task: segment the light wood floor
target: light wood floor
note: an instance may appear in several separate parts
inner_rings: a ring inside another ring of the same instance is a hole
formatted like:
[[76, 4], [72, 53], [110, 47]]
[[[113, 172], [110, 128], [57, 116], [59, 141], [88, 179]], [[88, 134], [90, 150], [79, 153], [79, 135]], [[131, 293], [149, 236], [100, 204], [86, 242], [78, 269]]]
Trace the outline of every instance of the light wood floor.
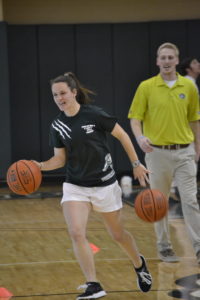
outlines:
[[[15, 295], [12, 299], [23, 300], [74, 300], [79, 292], [76, 288], [85, 281], [73, 254], [71, 244], [61, 210], [59, 198], [35, 199], [16, 199], [0, 200], [0, 287], [4, 287]], [[172, 219], [170, 223], [173, 245], [177, 253], [181, 258], [180, 263], [166, 263], [159, 261], [156, 251], [153, 224], [142, 222], [135, 214], [133, 207], [124, 203], [123, 216], [126, 228], [134, 235], [141, 253], [146, 257], [148, 265], [153, 277], [153, 286], [151, 291], [145, 294], [140, 292], [137, 287], [135, 273], [128, 258], [112, 240], [105, 230], [100, 216], [96, 213], [92, 213], [88, 225], [88, 241], [102, 249], [95, 256], [96, 265], [98, 277], [108, 294], [104, 299], [151, 300], [167, 300], [176, 299], [167, 294], [172, 290], [184, 290], [182, 286], [176, 285], [175, 281], [180, 278], [200, 273], [200, 269], [197, 265], [193, 249], [187, 236], [182, 219]], [[7, 189], [1, 189], [1, 193], [7, 193]], [[60, 189], [58, 187], [50, 188], [44, 190]]]

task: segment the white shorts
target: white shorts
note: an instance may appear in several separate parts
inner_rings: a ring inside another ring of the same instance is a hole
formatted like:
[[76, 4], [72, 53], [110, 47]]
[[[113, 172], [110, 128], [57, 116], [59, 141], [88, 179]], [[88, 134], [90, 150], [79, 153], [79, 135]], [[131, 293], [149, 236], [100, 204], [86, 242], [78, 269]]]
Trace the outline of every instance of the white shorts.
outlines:
[[93, 210], [94, 210], [98, 212], [109, 212], [118, 210], [122, 208], [122, 194], [121, 189], [118, 183], [118, 181], [116, 181], [112, 184], [107, 186], [95, 187], [84, 187], [64, 182], [63, 185], [63, 196], [61, 202], [61, 204], [66, 201], [83, 201], [91, 203]]

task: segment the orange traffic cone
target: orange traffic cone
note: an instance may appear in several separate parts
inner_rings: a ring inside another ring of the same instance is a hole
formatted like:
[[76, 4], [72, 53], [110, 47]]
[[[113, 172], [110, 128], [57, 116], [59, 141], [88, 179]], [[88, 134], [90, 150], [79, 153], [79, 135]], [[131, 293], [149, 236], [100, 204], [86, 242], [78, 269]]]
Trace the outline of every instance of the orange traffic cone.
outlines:
[[3, 287], [0, 287], [0, 300], [7, 300], [11, 299], [11, 298], [13, 295], [10, 291]]
[[100, 248], [99, 248], [95, 245], [91, 243], [90, 242], [90, 247], [92, 250], [93, 254], [95, 254], [100, 251]]

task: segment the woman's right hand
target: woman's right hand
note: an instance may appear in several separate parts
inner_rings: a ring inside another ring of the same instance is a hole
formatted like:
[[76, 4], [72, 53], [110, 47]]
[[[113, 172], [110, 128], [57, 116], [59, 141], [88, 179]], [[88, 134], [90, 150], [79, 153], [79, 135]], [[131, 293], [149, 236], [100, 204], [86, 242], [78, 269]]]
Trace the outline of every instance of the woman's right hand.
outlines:
[[38, 166], [41, 171], [42, 169], [42, 162], [34, 161], [36, 160], [30, 160], [33, 162]]

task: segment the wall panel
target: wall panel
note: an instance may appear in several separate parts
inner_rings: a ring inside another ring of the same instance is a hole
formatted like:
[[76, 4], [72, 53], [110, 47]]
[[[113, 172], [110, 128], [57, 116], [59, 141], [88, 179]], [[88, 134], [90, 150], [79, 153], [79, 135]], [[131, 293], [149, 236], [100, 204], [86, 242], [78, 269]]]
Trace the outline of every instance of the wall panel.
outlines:
[[149, 23], [150, 29], [150, 37], [149, 41], [150, 41], [149, 47], [150, 51], [150, 55], [151, 59], [150, 64], [151, 69], [150, 69], [152, 76], [157, 73], [158, 73], [159, 69], [156, 66], [156, 55], [157, 49], [162, 43], [169, 42], [176, 44], [180, 51], [180, 59], [181, 59], [187, 55], [187, 46], [186, 31], [187, 25], [186, 21], [173, 21], [169, 22], [155, 22]]
[[[80, 80], [84, 85], [92, 90], [97, 94], [93, 97], [95, 101], [94, 104], [99, 106], [112, 115], [114, 112], [113, 89], [113, 71], [112, 48], [112, 26], [108, 24], [100, 24], [86, 25], [77, 25], [76, 30], [76, 55], [77, 75]], [[114, 159], [115, 161], [115, 156], [114, 139], [111, 137], [109, 137], [109, 141], [112, 153]]]
[[54, 78], [68, 71], [75, 71], [75, 59], [74, 36], [74, 27], [71, 25], [41, 25], [38, 29], [38, 45], [39, 85], [40, 114], [41, 120], [41, 159], [44, 160], [48, 159], [53, 153], [53, 149], [49, 148], [49, 131], [51, 123], [56, 116], [59, 112], [57, 107], [53, 100], [51, 92], [49, 80]]
[[[194, 21], [153, 22], [139, 23], [109, 24], [50, 25], [8, 25], [4, 24], [0, 27], [1, 55], [0, 61], [1, 67], [0, 75], [4, 81], [8, 73], [6, 65], [7, 56], [6, 33], [8, 40], [8, 54], [10, 81], [6, 80], [2, 94], [2, 98], [10, 98], [10, 103], [2, 104], [2, 110], [6, 112], [1, 121], [5, 122], [8, 133], [11, 125], [11, 133], [7, 138], [7, 159], [9, 159], [9, 153], [12, 144], [12, 161], [24, 158], [31, 159], [46, 160], [53, 154], [53, 150], [49, 147], [49, 126], [59, 111], [53, 101], [50, 88], [49, 80], [67, 71], [74, 71], [82, 83], [97, 93], [94, 104], [102, 107], [108, 112], [117, 116], [121, 125], [128, 132], [142, 161], [144, 156], [142, 152], [138, 147], [131, 131], [127, 114], [135, 92], [140, 82], [158, 73], [156, 65], [156, 50], [161, 43], [168, 41], [174, 43], [179, 47], [182, 58], [188, 55], [199, 56], [200, 45], [198, 35], [200, 28], [200, 20]], [[121, 173], [131, 171], [130, 163], [120, 144], [112, 138], [109, 139], [117, 172]], [[64, 169], [51, 172], [51, 174], [64, 173]], [[10, 96], [7, 89], [10, 88]]]
[[[187, 24], [188, 25], [187, 28], [187, 55], [190, 56], [196, 57], [200, 62], [200, 40], [199, 36], [200, 30], [200, 20], [194, 20], [192, 21], [188, 21]], [[197, 83], [200, 90], [200, 78], [198, 78]]]
[[187, 24], [187, 35], [188, 35], [187, 39], [187, 43], [188, 55], [196, 56], [199, 60], [200, 58], [200, 40], [199, 36], [200, 32], [200, 20], [194, 20], [192, 21], [188, 21]]
[[39, 159], [40, 155], [40, 125], [39, 112], [38, 89], [37, 49], [36, 26], [8, 26], [8, 50], [10, 81], [10, 100], [11, 122], [11, 126], [12, 134], [11, 132], [12, 146], [12, 161], [26, 158], [27, 159]]
[[11, 135], [10, 122], [11, 118], [10, 115], [9, 82], [8, 65], [7, 42], [7, 28], [5, 23], [0, 22], [0, 46], [1, 44], [0, 51], [0, 80], [1, 84], [0, 93], [0, 136], [1, 143], [0, 152], [0, 178], [5, 178], [6, 172], [12, 160], [11, 155]]
[[[131, 131], [130, 126], [130, 122], [127, 118], [128, 112], [130, 106], [136, 89], [139, 83], [149, 76], [149, 51], [148, 28], [147, 22], [138, 24], [134, 23], [135, 24], [122, 24], [114, 25], [114, 30], [113, 47], [114, 51], [113, 55], [114, 63], [114, 90], [115, 112], [119, 119], [119, 122], [130, 136], [135, 146], [141, 160], [143, 160], [143, 154], [139, 148]], [[117, 168], [121, 173], [125, 170], [131, 170], [131, 166], [129, 160], [124, 152], [123, 147], [116, 147]]]
[[102, 24], [98, 25], [76, 25], [76, 55], [77, 75], [84, 84], [95, 92], [96, 92], [95, 101], [96, 105], [101, 106], [107, 110], [111, 113], [113, 113], [113, 96], [112, 65], [112, 50], [111, 29], [111, 25]]

